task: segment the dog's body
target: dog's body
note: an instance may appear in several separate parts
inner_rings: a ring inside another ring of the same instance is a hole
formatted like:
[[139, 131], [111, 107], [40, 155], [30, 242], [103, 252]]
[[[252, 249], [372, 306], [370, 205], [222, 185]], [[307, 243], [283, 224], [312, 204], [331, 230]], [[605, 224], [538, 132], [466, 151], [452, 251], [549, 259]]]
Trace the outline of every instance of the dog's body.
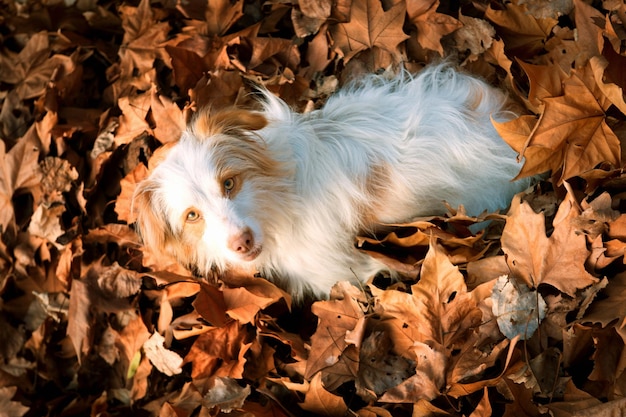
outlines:
[[139, 185], [135, 198], [139, 228], [146, 245], [175, 255], [182, 263], [196, 267], [201, 273], [232, 268], [254, 270], [276, 281], [297, 298], [307, 291], [324, 297], [335, 282], [342, 280], [365, 281], [384, 266], [354, 247], [355, 234], [379, 223], [397, 223], [418, 216], [445, 212], [444, 200], [456, 207], [462, 203], [470, 214], [507, 207], [512, 196], [528, 186], [529, 181], [510, 182], [520, 169], [514, 152], [499, 138], [489, 118], [508, 119], [505, 96], [481, 81], [442, 65], [428, 67], [415, 77], [404, 75], [390, 81], [372, 76], [337, 93], [321, 109], [305, 114], [294, 113], [279, 99], [265, 92], [264, 110], [258, 113], [240, 110], [200, 114], [147, 180]]

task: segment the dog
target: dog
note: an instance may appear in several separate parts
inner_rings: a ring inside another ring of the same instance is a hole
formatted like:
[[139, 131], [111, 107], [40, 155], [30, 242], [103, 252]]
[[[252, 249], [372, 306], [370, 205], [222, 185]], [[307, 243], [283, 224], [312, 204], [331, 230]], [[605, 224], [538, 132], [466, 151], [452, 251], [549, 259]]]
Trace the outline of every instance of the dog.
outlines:
[[464, 205], [469, 215], [508, 207], [513, 195], [528, 187], [530, 179], [512, 181], [520, 169], [515, 153], [496, 132], [490, 119], [509, 120], [516, 116], [507, 110], [507, 95], [484, 82], [445, 63], [426, 67], [416, 75], [403, 73], [392, 79], [372, 75], [353, 82], [330, 97], [322, 108], [303, 114], [295, 113], [285, 102], [262, 89], [261, 111], [232, 108], [214, 112], [201, 110], [165, 157], [136, 188], [134, 201], [138, 230], [145, 244], [155, 251], [172, 254], [180, 262], [202, 274], [232, 269], [260, 273], [299, 299], [308, 294], [324, 299], [337, 281], [365, 282], [386, 266], [355, 248], [355, 236], [381, 223], [398, 223], [420, 216], [445, 213], [445, 201], [453, 206]]

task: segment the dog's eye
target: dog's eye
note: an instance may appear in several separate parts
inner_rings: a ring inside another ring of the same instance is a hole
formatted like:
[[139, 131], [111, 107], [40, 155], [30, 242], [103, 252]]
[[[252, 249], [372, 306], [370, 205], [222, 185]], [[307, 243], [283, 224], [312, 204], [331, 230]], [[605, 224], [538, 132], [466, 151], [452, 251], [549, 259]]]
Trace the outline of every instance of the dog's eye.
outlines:
[[200, 219], [200, 213], [197, 211], [193, 210], [189, 210], [186, 215], [186, 221], [189, 222], [194, 222]]
[[227, 178], [223, 183], [224, 190], [228, 193], [229, 192], [234, 188], [235, 184], [235, 182], [233, 178]]

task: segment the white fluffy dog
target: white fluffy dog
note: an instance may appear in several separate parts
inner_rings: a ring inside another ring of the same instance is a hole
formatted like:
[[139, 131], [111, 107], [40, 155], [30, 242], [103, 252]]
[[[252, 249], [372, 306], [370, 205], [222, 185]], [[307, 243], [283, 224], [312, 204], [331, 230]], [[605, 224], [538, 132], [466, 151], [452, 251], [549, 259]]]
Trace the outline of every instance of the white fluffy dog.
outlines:
[[493, 129], [490, 118], [509, 119], [504, 95], [481, 81], [443, 64], [428, 67], [414, 77], [404, 74], [392, 80], [371, 76], [349, 86], [330, 97], [322, 109], [303, 114], [294, 113], [282, 100], [265, 91], [262, 112], [235, 109], [200, 113], [150, 176], [138, 185], [134, 201], [139, 229], [145, 244], [155, 250], [170, 253], [182, 263], [202, 273], [233, 268], [260, 272], [262, 276], [272, 279], [297, 298], [308, 292], [324, 298], [333, 284], [340, 280], [365, 281], [385, 266], [355, 248], [355, 236], [379, 223], [398, 223], [416, 216], [445, 213], [444, 200], [454, 206], [463, 204], [470, 214], [507, 207], [513, 195], [530, 185], [528, 180], [512, 182], [519, 169], [515, 154]]

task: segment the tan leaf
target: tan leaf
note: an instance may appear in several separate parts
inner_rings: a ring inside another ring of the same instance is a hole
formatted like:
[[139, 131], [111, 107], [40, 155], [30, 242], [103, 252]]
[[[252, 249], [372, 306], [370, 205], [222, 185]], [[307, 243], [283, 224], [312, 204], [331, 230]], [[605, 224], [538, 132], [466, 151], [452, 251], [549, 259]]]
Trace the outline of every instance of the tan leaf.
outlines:
[[129, 143], [131, 140], [145, 132], [151, 132], [150, 126], [145, 119], [150, 109], [151, 97], [151, 93], [147, 92], [138, 94], [121, 97], [117, 103], [122, 113], [119, 119], [119, 127], [115, 135], [115, 142], [117, 146]]
[[148, 170], [146, 166], [140, 163], [121, 180], [120, 183], [121, 191], [115, 202], [115, 211], [118, 215], [118, 219], [127, 222], [127, 224], [132, 224], [136, 219], [136, 214], [133, 212], [132, 207], [133, 195], [135, 190], [136, 184], [148, 176]]
[[234, 320], [222, 327], [216, 327], [202, 334], [198, 337], [185, 357], [183, 364], [192, 363], [192, 378], [196, 379], [214, 376], [224, 376], [238, 379], [242, 379], [246, 357], [246, 353], [250, 348], [252, 343], [248, 341], [250, 336], [246, 327]]
[[444, 54], [443, 46], [441, 44], [441, 38], [449, 34], [462, 27], [462, 23], [451, 16], [437, 12], [440, 2], [439, 0], [409, 0], [406, 5], [409, 21], [415, 25], [417, 29], [417, 41], [423, 47], [430, 50], [437, 51], [442, 57]]
[[143, 343], [143, 349], [145, 354], [156, 369], [168, 376], [179, 375], [182, 371], [183, 358], [175, 352], [166, 348], [164, 345], [165, 338], [155, 331], [150, 338]]
[[313, 378], [306, 393], [304, 402], [300, 406], [301, 408], [315, 415], [322, 416], [334, 416], [339, 417], [344, 416], [348, 412], [348, 408], [345, 403], [342, 397], [332, 394], [325, 389], [322, 383], [321, 374], [317, 373]]
[[416, 342], [412, 350], [415, 356], [417, 364], [416, 374], [410, 377], [395, 387], [388, 390], [380, 399], [381, 402], [398, 403], [414, 403], [420, 400], [432, 400], [440, 395], [440, 391], [444, 382], [443, 371], [446, 367], [447, 359], [444, 353], [421, 342]]
[[89, 351], [90, 347], [88, 338], [90, 329], [90, 321], [91, 316], [90, 311], [90, 302], [87, 285], [81, 280], [74, 279], [71, 286], [68, 316], [67, 334], [70, 338], [79, 363], [81, 363], [82, 357]]
[[312, 349], [306, 365], [305, 378], [309, 379], [322, 370], [335, 364], [343, 352], [350, 344], [346, 339], [347, 333], [356, 329], [364, 313], [361, 307], [355, 298], [348, 295], [342, 298], [316, 302], [310, 310], [319, 318], [317, 329], [311, 340]]
[[0, 388], [0, 410], [2, 410], [3, 415], [9, 417], [21, 417], [27, 413], [31, 409], [23, 405], [19, 402], [12, 400], [17, 392], [17, 386], [11, 387], [4, 387]]
[[508, 219], [502, 234], [502, 248], [507, 256], [507, 262], [515, 279], [520, 279], [531, 288], [535, 288], [540, 284], [548, 284], [573, 297], [577, 290], [596, 283], [597, 279], [587, 272], [585, 268], [585, 261], [589, 254], [584, 236], [577, 233], [572, 224], [572, 219], [580, 214], [569, 197], [561, 203], [557, 217], [560, 221], [554, 224], [554, 231], [548, 239], [546, 235], [544, 215], [535, 213], [527, 203], [521, 203], [520, 198], [516, 197], [511, 206]]
[[557, 24], [557, 20], [553, 18], [548, 18], [540, 19], [535, 17], [527, 12], [527, 6], [520, 3], [507, 3], [503, 10], [496, 10], [490, 6], [485, 13], [485, 18], [498, 27], [498, 34], [504, 38], [506, 49], [514, 56], [527, 57], [531, 57], [541, 51], [544, 45], [545, 40], [551, 33], [553, 27]]
[[202, 402], [204, 407], [211, 409], [215, 407], [219, 407], [220, 411], [224, 413], [230, 413], [234, 409], [242, 407], [246, 398], [251, 394], [251, 389], [249, 385], [243, 387], [238, 384], [236, 380], [228, 377], [216, 377], [212, 386], [204, 397]]
[[155, 124], [153, 131], [154, 136], [162, 143], [174, 142], [178, 140], [186, 127], [186, 118], [180, 108], [168, 98], [162, 95], [158, 94], [156, 85], [153, 85], [151, 92], [151, 103], [150, 103], [152, 114]]
[[34, 132], [34, 125], [25, 136], [14, 146], [6, 154], [4, 141], [0, 141], [0, 227], [4, 231], [14, 222], [14, 209], [12, 203], [12, 199], [15, 192], [19, 189], [25, 189], [39, 187], [41, 176], [37, 160], [40, 151], [39, 146], [39, 142]]
[[334, 42], [335, 50], [343, 56], [345, 61], [349, 61], [358, 53], [376, 46], [381, 48], [392, 54], [398, 54], [398, 45], [409, 37], [402, 30], [406, 8], [403, 2], [396, 2], [385, 12], [379, 0], [365, 0], [352, 3], [349, 23], [341, 23], [331, 26], [330, 31]]

